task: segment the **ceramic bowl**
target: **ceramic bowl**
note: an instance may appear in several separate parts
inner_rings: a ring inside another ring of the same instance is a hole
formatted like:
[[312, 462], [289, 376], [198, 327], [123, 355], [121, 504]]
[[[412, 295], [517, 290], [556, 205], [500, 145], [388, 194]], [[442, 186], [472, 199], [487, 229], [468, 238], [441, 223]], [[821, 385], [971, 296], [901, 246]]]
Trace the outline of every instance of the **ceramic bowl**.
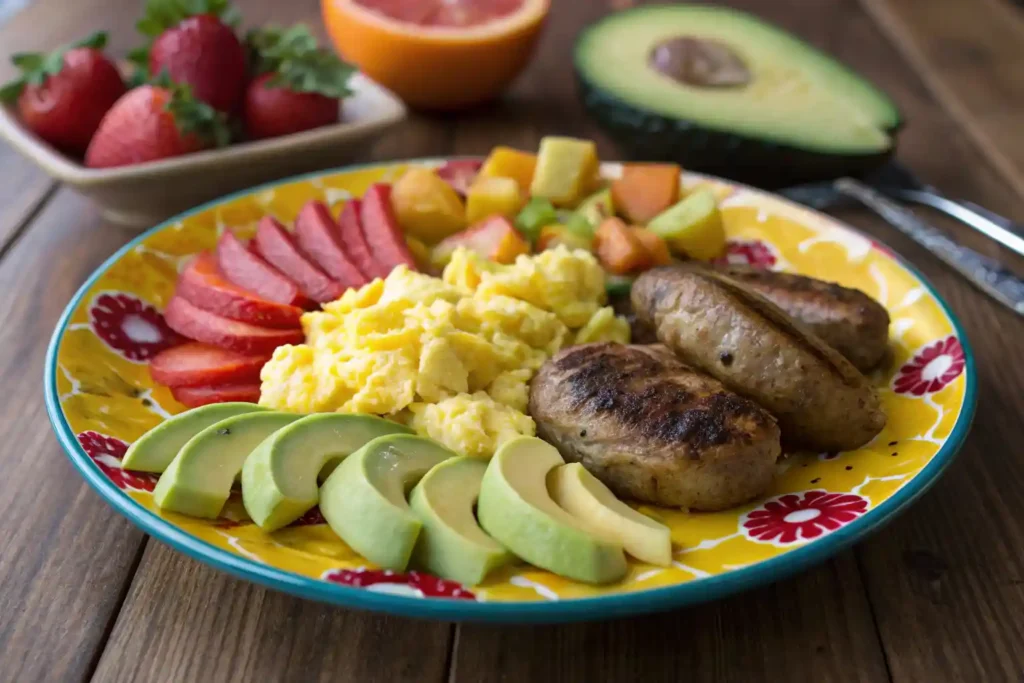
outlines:
[[9, 107], [0, 107], [0, 136], [53, 177], [96, 201], [106, 218], [118, 223], [147, 228], [170, 216], [227, 193], [276, 179], [327, 168], [358, 159], [378, 137], [405, 117], [405, 107], [393, 93], [359, 74], [352, 81], [354, 94], [345, 100], [340, 120], [337, 124], [278, 138], [250, 142], [149, 163], [108, 169], [91, 169], [51, 147], [27, 130]]

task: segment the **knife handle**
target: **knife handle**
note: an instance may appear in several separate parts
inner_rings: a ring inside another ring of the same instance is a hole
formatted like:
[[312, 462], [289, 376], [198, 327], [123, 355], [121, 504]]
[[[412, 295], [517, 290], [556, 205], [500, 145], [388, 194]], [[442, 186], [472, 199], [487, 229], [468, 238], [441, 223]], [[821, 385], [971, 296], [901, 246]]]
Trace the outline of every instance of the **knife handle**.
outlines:
[[851, 178], [841, 178], [833, 184], [837, 191], [862, 203], [906, 235], [963, 275], [974, 285], [1018, 314], [1024, 315], [1024, 282], [1013, 273], [993, 260], [957, 243], [946, 235], [928, 224], [911, 211], [890, 200], [879, 192]]

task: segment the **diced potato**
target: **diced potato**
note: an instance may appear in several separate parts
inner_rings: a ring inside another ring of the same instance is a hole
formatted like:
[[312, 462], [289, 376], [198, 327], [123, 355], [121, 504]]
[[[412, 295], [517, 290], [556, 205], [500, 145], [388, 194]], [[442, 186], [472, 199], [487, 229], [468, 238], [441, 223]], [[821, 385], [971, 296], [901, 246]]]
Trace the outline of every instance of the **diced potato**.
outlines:
[[726, 244], [726, 237], [721, 216], [714, 193], [710, 189], [702, 188], [692, 193], [656, 217], [646, 225], [649, 230], [665, 239], [672, 250], [679, 254], [702, 260], [709, 260], [723, 254]]
[[582, 249], [591, 252], [593, 245], [592, 239], [572, 231], [562, 224], [551, 224], [541, 229], [540, 234], [535, 244], [537, 251], [542, 251], [563, 245], [570, 249]]
[[417, 264], [421, 270], [427, 269], [430, 263], [430, 248], [417, 238], [407, 235], [405, 238], [406, 243]]
[[428, 244], [433, 244], [466, 227], [465, 208], [457, 192], [431, 169], [413, 166], [393, 184], [391, 195], [392, 205], [401, 228], [406, 232]]
[[504, 177], [478, 177], [469, 189], [466, 201], [466, 220], [472, 224], [494, 215], [504, 216], [510, 218], [514, 217], [522, 206], [522, 199], [518, 183], [515, 179]]
[[549, 136], [541, 139], [535, 172], [530, 188], [531, 196], [547, 198], [556, 206], [574, 206], [589, 189], [598, 171], [598, 158], [595, 144], [591, 141], [565, 137]]
[[485, 161], [479, 172], [479, 177], [502, 177], [514, 179], [523, 191], [531, 186], [537, 162], [536, 155], [511, 148], [502, 146], [494, 148]]

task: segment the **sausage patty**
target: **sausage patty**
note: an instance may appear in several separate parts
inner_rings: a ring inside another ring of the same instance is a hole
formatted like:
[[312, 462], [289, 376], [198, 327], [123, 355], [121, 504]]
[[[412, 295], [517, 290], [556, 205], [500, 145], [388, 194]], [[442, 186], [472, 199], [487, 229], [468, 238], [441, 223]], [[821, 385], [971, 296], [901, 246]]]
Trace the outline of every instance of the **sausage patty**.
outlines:
[[779, 429], [774, 418], [758, 405], [725, 389], [719, 382], [688, 367], [664, 347], [600, 343], [569, 347], [547, 361], [531, 382], [530, 412], [537, 424], [537, 434], [554, 445], [568, 462], [578, 461], [619, 496], [663, 506], [677, 506], [699, 510], [718, 510], [732, 507], [763, 494], [772, 481], [780, 448]]
[[800, 275], [739, 266], [714, 267], [763, 296], [843, 355], [859, 370], [866, 372], [879, 364], [887, 349], [890, 318], [883, 306], [863, 292], [834, 283]]
[[886, 423], [877, 395], [864, 376], [839, 353], [801, 327], [776, 306], [728, 276], [706, 269], [663, 267], [647, 271], [638, 278], [632, 287], [632, 302], [638, 318], [653, 327], [659, 340], [686, 362], [720, 380], [728, 388], [759, 403], [778, 419], [785, 445], [823, 451], [853, 450], [869, 441]]

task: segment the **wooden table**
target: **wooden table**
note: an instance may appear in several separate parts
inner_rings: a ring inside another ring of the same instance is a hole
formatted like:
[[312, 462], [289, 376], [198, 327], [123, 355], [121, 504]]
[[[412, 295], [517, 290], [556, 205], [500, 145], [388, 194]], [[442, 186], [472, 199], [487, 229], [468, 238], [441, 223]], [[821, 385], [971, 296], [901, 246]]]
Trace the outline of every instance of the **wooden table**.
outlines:
[[[462, 683], [489, 681], [1010, 681], [1024, 678], [1024, 450], [1021, 446], [1024, 372], [1017, 340], [1024, 338], [1024, 321], [991, 302], [919, 248], [866, 214], [850, 211], [841, 216], [892, 245], [919, 266], [960, 316], [979, 357], [980, 407], [968, 444], [941, 482], [906, 514], [869, 541], [798, 577], [719, 602], [656, 616], [569, 626], [507, 627], [420, 622], [348, 611], [288, 597], [218, 573], [149, 539], [101, 501], [72, 469], [50, 432], [43, 405], [41, 374], [46, 342], [66, 302], [89, 273], [133, 234], [103, 221], [89, 202], [54, 184], [30, 164], [0, 145], [0, 377], [4, 397], [0, 416], [0, 681], [450, 681]], [[1024, 221], [1024, 11], [1007, 0], [738, 0], [735, 4], [763, 14], [849, 62], [892, 93], [908, 119], [898, 156], [938, 187]], [[373, 159], [486, 152], [496, 142], [531, 148], [545, 132], [596, 138], [604, 158], [617, 158], [614, 148], [583, 115], [571, 87], [570, 45], [582, 25], [630, 1], [557, 0], [536, 60], [503, 102], [448, 119], [415, 117], [376, 147]], [[37, 0], [0, 31], [0, 53], [53, 45], [102, 27], [113, 30], [113, 49], [126, 50], [139, 3], [127, 0]], [[318, 20], [314, 0], [241, 0], [250, 22]], [[938, 220], [963, 240], [997, 255], [997, 250]]]

